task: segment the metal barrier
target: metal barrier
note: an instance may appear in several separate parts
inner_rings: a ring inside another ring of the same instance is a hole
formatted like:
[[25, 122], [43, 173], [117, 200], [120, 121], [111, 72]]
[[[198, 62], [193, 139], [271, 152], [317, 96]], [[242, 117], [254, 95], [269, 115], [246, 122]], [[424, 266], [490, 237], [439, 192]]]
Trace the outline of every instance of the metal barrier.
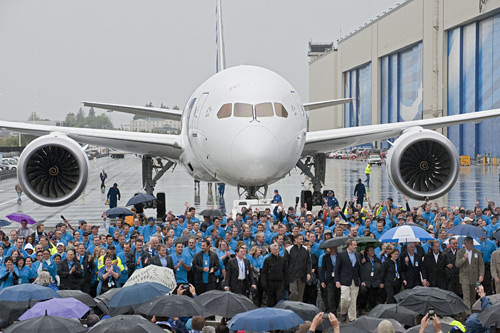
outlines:
[[5, 171], [0, 171], [0, 180], [3, 180], [12, 178], [16, 178], [17, 176], [17, 171], [15, 170], [3, 170]]

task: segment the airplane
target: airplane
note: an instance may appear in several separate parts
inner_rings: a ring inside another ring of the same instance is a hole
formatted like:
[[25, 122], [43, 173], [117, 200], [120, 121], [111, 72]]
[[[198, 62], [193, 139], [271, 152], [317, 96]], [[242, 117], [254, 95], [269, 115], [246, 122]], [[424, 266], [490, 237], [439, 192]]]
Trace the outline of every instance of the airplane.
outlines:
[[[36, 203], [47, 206], [62, 206], [77, 199], [85, 188], [88, 177], [88, 160], [81, 144], [98, 145], [142, 155], [143, 183], [146, 192], [152, 194], [157, 180], [169, 169], [179, 163], [196, 180], [224, 183], [238, 187], [238, 193], [251, 200], [267, 193], [267, 186], [285, 177], [293, 167], [297, 167], [310, 177], [314, 191], [301, 191], [302, 202], [309, 200], [314, 205], [321, 205], [326, 171], [326, 152], [347, 147], [398, 137], [392, 144], [386, 162], [390, 180], [399, 192], [413, 199], [436, 198], [446, 194], [457, 181], [459, 170], [459, 157], [456, 149], [449, 139], [433, 130], [444, 127], [489, 119], [500, 116], [500, 109], [413, 121], [307, 132], [306, 112], [351, 102], [351, 98], [303, 103], [292, 85], [281, 76], [271, 70], [256, 66], [244, 65], [226, 68], [222, 24], [221, 0], [216, 0], [216, 73], [197, 88], [190, 97], [182, 111], [157, 108], [83, 101], [84, 106], [159, 118], [181, 120], [181, 133], [176, 135], [50, 126], [16, 122], [0, 121], [0, 129], [37, 136], [23, 151], [18, 162], [18, 180], [25, 194]], [[153, 159], [166, 160], [157, 173], [153, 178]]]

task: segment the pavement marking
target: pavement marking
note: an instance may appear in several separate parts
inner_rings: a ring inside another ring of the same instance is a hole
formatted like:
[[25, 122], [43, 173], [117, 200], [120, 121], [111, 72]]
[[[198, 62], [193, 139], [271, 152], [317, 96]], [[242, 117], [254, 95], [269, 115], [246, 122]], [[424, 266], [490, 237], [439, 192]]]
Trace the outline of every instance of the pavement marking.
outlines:
[[7, 201], [3, 201], [5, 202], [0, 203], [0, 206], [13, 202], [17, 201], [17, 198], [12, 199]]

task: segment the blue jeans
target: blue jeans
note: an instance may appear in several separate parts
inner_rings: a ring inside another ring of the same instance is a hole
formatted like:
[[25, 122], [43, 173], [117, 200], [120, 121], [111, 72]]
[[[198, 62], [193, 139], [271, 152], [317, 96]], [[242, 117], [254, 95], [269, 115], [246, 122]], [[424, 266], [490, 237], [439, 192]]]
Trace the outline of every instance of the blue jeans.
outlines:
[[365, 173], [366, 177], [365, 183], [366, 182], [368, 185], [370, 181], [370, 174], [369, 173]]

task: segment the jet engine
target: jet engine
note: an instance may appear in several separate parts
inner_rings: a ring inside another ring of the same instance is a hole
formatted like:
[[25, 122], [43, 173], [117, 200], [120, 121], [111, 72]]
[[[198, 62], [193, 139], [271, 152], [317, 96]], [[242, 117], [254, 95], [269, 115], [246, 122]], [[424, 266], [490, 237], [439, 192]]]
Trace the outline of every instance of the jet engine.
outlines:
[[449, 192], [456, 182], [459, 172], [459, 157], [456, 149], [449, 139], [434, 131], [424, 129], [417, 127], [405, 131], [394, 143], [388, 153], [386, 164], [389, 177], [392, 183], [399, 192], [411, 198], [423, 200], [426, 196], [430, 199], [438, 198]]
[[36, 139], [26, 146], [21, 155], [18, 164], [18, 178], [20, 185], [27, 196], [34, 201], [39, 204], [47, 206], [61, 206], [69, 203], [75, 200], [84, 190], [88, 179], [88, 158], [80, 145], [75, 141], [67, 137], [65, 134], [55, 132]]

